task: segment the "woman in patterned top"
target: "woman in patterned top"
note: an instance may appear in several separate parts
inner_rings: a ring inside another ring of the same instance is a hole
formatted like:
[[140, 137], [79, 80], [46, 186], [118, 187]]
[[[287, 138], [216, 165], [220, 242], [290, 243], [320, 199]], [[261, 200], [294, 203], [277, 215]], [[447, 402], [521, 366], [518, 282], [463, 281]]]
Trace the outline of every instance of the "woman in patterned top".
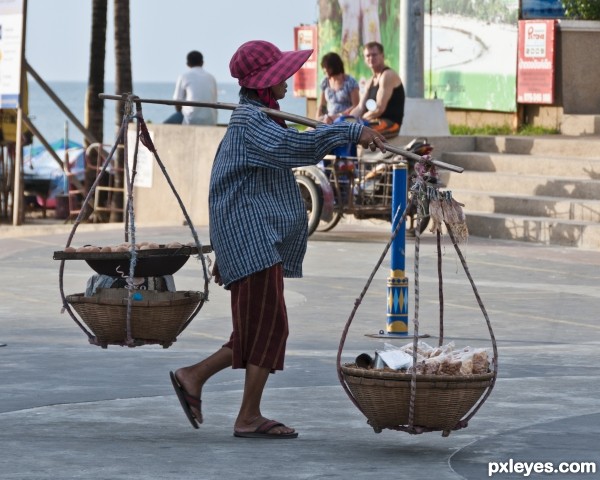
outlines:
[[321, 93], [317, 110], [319, 114], [318, 119], [328, 124], [330, 124], [341, 116], [349, 114], [352, 109], [358, 105], [359, 101], [359, 86], [355, 78], [349, 75], [345, 74], [343, 62], [340, 56], [337, 53], [331, 52], [326, 54], [322, 57], [321, 64], [326, 76], [323, 79], [320, 86]]
[[283, 289], [283, 277], [302, 277], [302, 263], [307, 244], [307, 224], [306, 209], [294, 177], [293, 168], [318, 162], [336, 146], [350, 142], [358, 143], [373, 150], [379, 148], [384, 152], [383, 137], [369, 128], [357, 123], [339, 123], [335, 125], [323, 125], [302, 133], [288, 127], [280, 118], [267, 116], [260, 107], [279, 109], [278, 101], [284, 97], [287, 90], [286, 80], [298, 70], [311, 54], [310, 50], [282, 52], [273, 44], [263, 41], [250, 41], [240, 47], [230, 60], [230, 71], [241, 87], [239, 107], [233, 112], [225, 135], [218, 149], [211, 174], [209, 194], [210, 237], [216, 258], [213, 273], [216, 282], [231, 291], [233, 330], [229, 341], [213, 354], [196, 364], [170, 372], [171, 380], [180, 402], [191, 424], [196, 428], [202, 423], [201, 400], [202, 387], [211, 376], [228, 367], [245, 369], [245, 385], [240, 409], [234, 425], [234, 435], [238, 437], [294, 438], [299, 435], [294, 429], [263, 416], [260, 409], [261, 397], [269, 374], [283, 369], [288, 328], [288, 321]]

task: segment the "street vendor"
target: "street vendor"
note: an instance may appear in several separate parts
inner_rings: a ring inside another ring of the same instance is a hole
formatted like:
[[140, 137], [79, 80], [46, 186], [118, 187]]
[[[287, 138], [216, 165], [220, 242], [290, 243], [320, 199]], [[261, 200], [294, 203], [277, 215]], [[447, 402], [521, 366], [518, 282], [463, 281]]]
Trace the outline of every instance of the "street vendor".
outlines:
[[261, 107], [279, 110], [279, 102], [287, 92], [287, 81], [311, 55], [312, 50], [282, 51], [270, 42], [254, 40], [241, 45], [230, 61], [230, 71], [241, 87], [239, 105], [233, 112], [225, 135], [217, 151], [211, 174], [209, 194], [210, 238], [215, 255], [214, 277], [216, 282], [230, 291], [233, 329], [230, 339], [213, 354], [197, 363], [170, 373], [173, 385], [186, 416], [195, 429], [202, 422], [201, 397], [202, 388], [208, 379], [224, 368], [245, 369], [244, 392], [232, 432], [237, 437], [289, 439], [298, 437], [295, 429], [264, 416], [261, 410], [261, 399], [269, 374], [283, 369], [288, 333], [288, 319], [284, 295], [284, 277], [298, 278], [302, 276], [302, 264], [307, 246], [307, 212], [294, 176], [293, 168], [317, 163], [335, 147], [352, 142], [371, 149], [384, 151], [384, 136], [359, 123], [339, 123], [332, 125], [320, 125], [303, 133], [288, 127], [281, 118], [262, 112]]

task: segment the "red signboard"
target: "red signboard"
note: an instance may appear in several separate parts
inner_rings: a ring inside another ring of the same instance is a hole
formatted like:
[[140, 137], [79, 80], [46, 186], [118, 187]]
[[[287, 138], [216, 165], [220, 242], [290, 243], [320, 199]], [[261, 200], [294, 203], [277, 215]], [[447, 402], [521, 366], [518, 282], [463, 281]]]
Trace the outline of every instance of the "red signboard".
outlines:
[[317, 27], [313, 25], [294, 27], [294, 42], [295, 50], [304, 50], [315, 49], [307, 61], [294, 76], [294, 96], [300, 97], [317, 98], [317, 71], [318, 63], [317, 38]]
[[517, 71], [517, 103], [538, 104], [553, 104], [555, 92], [554, 86], [555, 66], [555, 20], [520, 20], [519, 25], [518, 58]]

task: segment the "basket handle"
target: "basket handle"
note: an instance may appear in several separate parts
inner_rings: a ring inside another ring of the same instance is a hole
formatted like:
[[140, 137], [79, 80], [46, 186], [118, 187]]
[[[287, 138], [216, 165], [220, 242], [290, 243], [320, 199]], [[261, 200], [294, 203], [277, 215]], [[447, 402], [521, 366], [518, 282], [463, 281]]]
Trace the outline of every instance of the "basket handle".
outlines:
[[451, 240], [463, 267], [465, 273], [471, 285], [475, 297], [485, 319], [492, 344], [493, 354], [493, 376], [489, 387], [476, 405], [466, 417], [459, 422], [461, 426], [466, 426], [468, 422], [475, 414], [487, 399], [491, 393], [495, 385], [498, 371], [498, 352], [497, 345], [491, 322], [480, 296], [461, 250], [458, 245], [458, 242], [450, 226], [447, 222], [444, 222], [448, 233]]
[[[117, 139], [110, 152], [103, 164], [101, 169], [83, 201], [81, 209], [74, 222], [66, 244], [65, 248], [70, 246], [77, 229], [88, 213], [88, 206], [100, 181], [102, 176], [107, 169], [118, 147], [118, 140], [123, 137], [128, 124], [126, 115], [124, 117], [121, 126], [116, 138]], [[64, 277], [65, 259], [62, 258], [59, 269], [59, 290], [62, 302], [62, 312], [66, 311], [74, 321], [86, 335], [90, 344], [106, 347], [98, 342], [96, 337], [78, 320], [67, 302], [64, 290]]]
[[[336, 359], [336, 363], [338, 378], [344, 390], [354, 405], [364, 414], [364, 412], [348, 388], [344, 379], [341, 368], [341, 356], [349, 328], [360, 305], [369, 288], [376, 273], [386, 256], [401, 227], [403, 226], [411, 204], [407, 204], [405, 209], [401, 217], [398, 221], [394, 230], [382, 253], [366, 283], [359, 297], [355, 300], [354, 307], [346, 323], [341, 336]], [[399, 214], [400, 210], [399, 207], [395, 214], [396, 217]]]

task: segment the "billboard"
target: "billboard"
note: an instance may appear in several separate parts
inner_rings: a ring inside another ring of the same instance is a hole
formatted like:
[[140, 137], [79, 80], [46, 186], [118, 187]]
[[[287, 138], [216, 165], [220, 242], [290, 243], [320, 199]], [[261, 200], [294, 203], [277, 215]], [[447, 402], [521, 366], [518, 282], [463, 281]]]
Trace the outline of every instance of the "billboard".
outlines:
[[0, 109], [14, 109], [19, 107], [20, 103], [21, 77], [22, 60], [24, 7], [23, 0], [4, 0], [0, 2]]
[[[400, 0], [321, 0], [319, 4], [320, 12], [318, 35], [319, 41], [319, 66], [321, 56], [332, 51], [339, 54], [343, 61], [346, 73], [352, 75], [358, 82], [362, 90], [373, 74], [364, 61], [362, 53], [364, 45], [371, 41], [375, 41], [383, 45], [386, 65], [399, 72], [399, 18]], [[319, 85], [323, 78], [323, 74], [319, 68], [318, 79]]]
[[516, 77], [519, 4], [518, 0], [489, 0], [485, 2], [457, 2], [453, 0], [431, 0], [431, 8], [425, 16], [424, 60], [425, 70], [424, 75], [425, 97], [442, 99], [446, 107], [464, 109], [510, 112], [516, 112]]
[[[431, 0], [425, 4], [427, 12], [424, 17], [424, 97], [432, 99], [442, 99], [446, 108], [509, 112], [517, 112], [517, 69], [519, 0], [495, 0], [458, 2], [454, 0]], [[401, 35], [399, 29], [400, 0], [319, 0], [320, 14], [318, 31], [320, 56], [331, 51], [338, 53], [343, 59], [346, 71], [357, 79], [362, 88], [371, 76], [371, 72], [362, 57], [362, 45], [374, 40], [384, 44], [386, 64], [398, 72]], [[528, 7], [530, 12], [555, 11], [555, 0], [522, 0]], [[324, 74], [318, 71], [318, 86]]]
[[295, 50], [307, 50], [314, 49], [313, 53], [296, 74], [294, 74], [294, 96], [300, 97], [317, 98], [317, 72], [319, 63], [318, 58], [318, 48], [317, 27], [313, 25], [294, 27], [294, 44]]
[[517, 89], [517, 99], [518, 103], [552, 104], [554, 100], [554, 84], [555, 62], [554, 48], [555, 28], [556, 20], [519, 20], [519, 27], [518, 66]]
[[563, 18], [565, 13], [564, 8], [561, 0], [521, 0], [521, 19], [538, 19]]

